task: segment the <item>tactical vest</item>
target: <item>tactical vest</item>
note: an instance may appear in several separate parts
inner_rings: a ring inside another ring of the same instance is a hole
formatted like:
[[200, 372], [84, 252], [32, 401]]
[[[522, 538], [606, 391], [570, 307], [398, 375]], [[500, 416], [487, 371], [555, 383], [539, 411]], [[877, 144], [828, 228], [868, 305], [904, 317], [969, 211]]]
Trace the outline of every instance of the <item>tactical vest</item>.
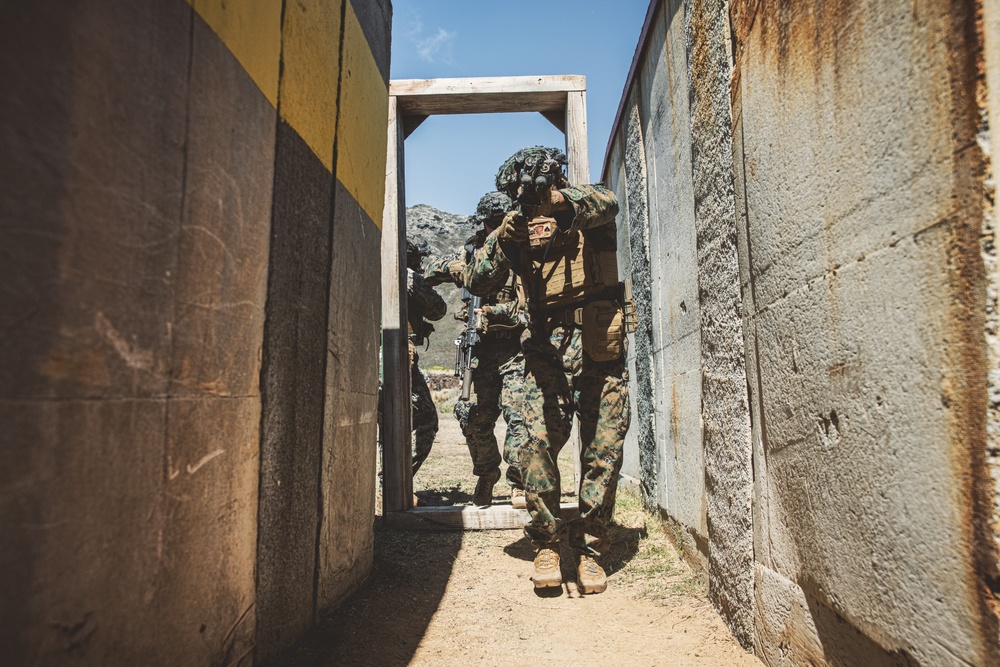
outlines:
[[553, 218], [536, 218], [529, 222], [529, 240], [531, 267], [528, 289], [529, 306], [533, 322], [536, 317], [553, 325], [577, 325], [582, 331], [581, 341], [584, 351], [593, 361], [606, 362], [620, 360], [625, 348], [625, 335], [634, 330], [627, 312], [635, 312], [630, 297], [623, 297], [619, 290], [616, 249], [597, 249], [582, 231], [562, 231]]
[[[519, 336], [526, 325], [526, 297], [522, 284], [514, 272], [510, 272], [507, 280], [497, 293], [483, 298], [482, 304], [484, 311], [477, 316], [476, 328], [482, 335], [509, 338]], [[469, 303], [467, 300], [455, 315], [455, 319], [467, 323]], [[488, 317], [484, 312], [489, 310]]]
[[570, 305], [603, 298], [614, 298], [618, 285], [617, 254], [615, 250], [595, 250], [582, 232], [560, 230], [554, 218], [539, 217], [529, 221], [529, 243], [532, 268], [527, 287], [529, 306], [532, 311], [545, 313], [564, 308]]

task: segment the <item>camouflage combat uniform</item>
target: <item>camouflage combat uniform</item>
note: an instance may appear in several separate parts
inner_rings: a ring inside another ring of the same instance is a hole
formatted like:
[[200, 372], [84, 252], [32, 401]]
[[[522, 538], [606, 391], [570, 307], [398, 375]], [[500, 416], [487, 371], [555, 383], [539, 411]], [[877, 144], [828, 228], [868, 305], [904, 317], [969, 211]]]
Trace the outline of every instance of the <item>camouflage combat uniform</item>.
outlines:
[[[520, 453], [530, 520], [524, 531], [538, 549], [559, 542], [566, 527], [573, 547], [582, 554], [597, 555], [609, 547], [608, 529], [615, 501], [624, 438], [630, 422], [624, 340], [620, 340], [620, 355], [612, 360], [596, 361], [585, 350], [580, 314], [584, 306], [598, 299], [617, 300], [618, 294], [610, 285], [592, 291], [576, 302], [564, 303], [558, 308], [546, 309], [546, 282], [554, 279], [544, 271], [552, 266], [544, 245], [533, 249], [526, 243], [503, 241], [496, 231], [488, 237], [467, 268], [464, 276], [471, 292], [485, 295], [505, 281], [509, 271], [514, 271], [526, 286], [530, 324], [522, 339], [525, 361], [524, 415], [529, 439]], [[559, 190], [572, 205], [572, 211], [555, 215], [559, 230], [567, 235], [582, 231], [582, 239], [592, 250], [613, 253], [617, 248], [615, 217], [619, 208], [615, 194], [600, 185], [586, 185]], [[574, 411], [580, 420], [582, 472], [579, 493], [580, 518], [565, 526], [560, 517], [560, 477], [557, 465], [558, 453], [569, 438]]]
[[[513, 489], [523, 489], [519, 451], [527, 436], [521, 405], [524, 390], [524, 360], [519, 339], [524, 328], [518, 302], [516, 286], [512, 277], [484, 298], [480, 326], [480, 340], [473, 349], [472, 383], [475, 391], [475, 401], [458, 400], [454, 409], [472, 458], [474, 476], [484, 476], [499, 468], [501, 458], [494, 430], [498, 418], [502, 413], [507, 425], [502, 458], [508, 465], [505, 478]], [[465, 284], [456, 280], [450, 269], [456, 260], [467, 264], [472, 258], [474, 250], [482, 245], [486, 237], [485, 230], [481, 230], [467, 240], [465, 250], [429, 261], [424, 275], [430, 285], [451, 281], [461, 287]], [[466, 308], [457, 318], [467, 322], [468, 313]]]
[[437, 411], [430, 394], [426, 375], [418, 366], [419, 357], [416, 346], [423, 344], [433, 327], [428, 324], [426, 320], [440, 320], [447, 311], [447, 305], [439, 294], [426, 282], [421, 274], [407, 267], [407, 297], [411, 383], [411, 417], [413, 433], [413, 474], [415, 475], [430, 452], [439, 426]]

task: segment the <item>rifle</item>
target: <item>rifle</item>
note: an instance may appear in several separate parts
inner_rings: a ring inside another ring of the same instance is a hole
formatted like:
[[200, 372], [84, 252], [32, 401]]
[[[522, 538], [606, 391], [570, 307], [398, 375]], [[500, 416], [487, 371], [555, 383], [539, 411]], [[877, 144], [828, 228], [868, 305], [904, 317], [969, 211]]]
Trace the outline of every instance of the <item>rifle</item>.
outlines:
[[467, 289], [463, 288], [462, 298], [467, 304], [468, 321], [465, 328], [459, 338], [455, 340], [456, 350], [456, 364], [454, 376], [462, 378], [461, 400], [469, 400], [471, 393], [471, 379], [473, 348], [480, 341], [480, 336], [476, 326], [476, 311], [482, 307], [482, 297], [472, 295]]

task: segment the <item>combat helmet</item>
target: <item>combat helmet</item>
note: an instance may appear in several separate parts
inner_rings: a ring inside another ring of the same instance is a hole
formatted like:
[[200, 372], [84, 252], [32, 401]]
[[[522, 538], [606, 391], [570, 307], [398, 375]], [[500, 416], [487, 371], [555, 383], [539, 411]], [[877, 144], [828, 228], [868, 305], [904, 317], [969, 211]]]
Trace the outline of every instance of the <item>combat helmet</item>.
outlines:
[[406, 263], [408, 268], [419, 271], [422, 260], [430, 254], [430, 249], [426, 240], [408, 236], [406, 242]]
[[565, 177], [563, 167], [568, 163], [565, 154], [559, 149], [540, 146], [522, 148], [504, 162], [496, 176], [496, 188], [514, 199], [519, 199], [523, 202], [535, 200], [540, 192], [554, 184], [560, 188], [568, 187], [568, 182]]
[[513, 201], [505, 192], [495, 191], [486, 194], [479, 200], [475, 214], [470, 220], [474, 225], [491, 223], [491, 226], [497, 226], [503, 218], [506, 213], [514, 208]]

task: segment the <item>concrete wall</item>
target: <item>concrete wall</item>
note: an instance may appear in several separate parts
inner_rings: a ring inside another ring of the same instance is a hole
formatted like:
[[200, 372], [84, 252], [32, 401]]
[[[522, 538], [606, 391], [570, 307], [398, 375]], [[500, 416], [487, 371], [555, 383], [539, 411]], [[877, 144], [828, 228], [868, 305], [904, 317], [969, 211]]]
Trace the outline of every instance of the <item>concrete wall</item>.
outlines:
[[[6, 664], [248, 664], [264, 660], [288, 644], [363, 579], [371, 563], [379, 286], [364, 273], [378, 262], [387, 96], [389, 3], [182, 0], [121, 2], [83, 0], [54, 12], [39, 3], [11, 3], [0, 12], [0, 176], [0, 422], [5, 426], [0, 455], [0, 660]], [[308, 581], [285, 600], [278, 580], [300, 576]]]
[[[637, 422], [653, 419], [653, 445], [662, 463], [643, 487], [656, 489], [660, 511], [683, 528], [687, 545], [707, 567], [713, 599], [739, 639], [770, 664], [995, 664], [997, 660], [995, 485], [989, 474], [996, 450], [997, 378], [995, 249], [987, 119], [995, 117], [996, 57], [984, 57], [983, 42], [997, 39], [995, 3], [878, 0], [856, 3], [653, 1], [607, 155], [605, 177], [622, 194], [646, 188], [647, 239], [637, 244], [633, 201], [620, 224], [630, 226], [632, 263], [648, 260], [652, 359], [635, 355], [636, 375], [652, 377], [653, 400], [638, 406]], [[677, 354], [685, 340], [677, 321], [690, 325], [690, 354]], [[677, 359], [700, 380], [684, 386]]]

